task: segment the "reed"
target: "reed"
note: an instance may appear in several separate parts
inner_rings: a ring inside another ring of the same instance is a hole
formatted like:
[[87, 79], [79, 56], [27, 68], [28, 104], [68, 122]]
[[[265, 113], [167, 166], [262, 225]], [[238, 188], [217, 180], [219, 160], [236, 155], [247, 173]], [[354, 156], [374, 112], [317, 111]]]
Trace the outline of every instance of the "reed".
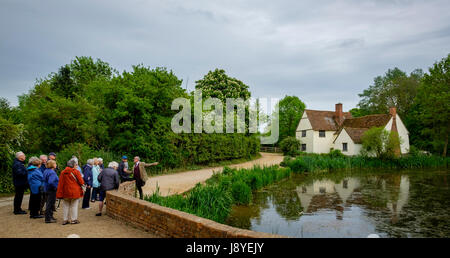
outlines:
[[251, 169], [233, 169], [225, 167], [222, 173], [217, 173], [207, 180], [205, 184], [198, 184], [191, 190], [183, 195], [178, 194], [165, 197], [160, 195], [159, 188], [151, 195], [145, 196], [144, 199], [150, 202], [182, 211], [222, 223], [226, 220], [231, 210], [233, 204], [247, 205], [251, 202], [252, 196], [252, 190], [256, 190], [287, 177], [291, 176], [291, 170], [288, 168], [280, 168], [279, 166], [263, 167], [255, 167]]
[[337, 156], [327, 155], [307, 154], [296, 157], [295, 159], [288, 158], [283, 161], [282, 166], [289, 167], [294, 173], [311, 172], [326, 170], [345, 169], [378, 168], [401, 169], [428, 168], [438, 168], [443, 167], [448, 168], [450, 157], [428, 156], [424, 155], [410, 156], [406, 156], [393, 159], [381, 159], [373, 157], [355, 156]]

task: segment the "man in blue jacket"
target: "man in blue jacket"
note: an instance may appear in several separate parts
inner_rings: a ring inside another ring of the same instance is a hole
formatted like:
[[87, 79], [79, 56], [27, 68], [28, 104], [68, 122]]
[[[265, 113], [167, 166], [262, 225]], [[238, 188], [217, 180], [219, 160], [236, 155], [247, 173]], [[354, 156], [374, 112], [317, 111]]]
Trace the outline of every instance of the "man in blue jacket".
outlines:
[[27, 214], [21, 207], [25, 190], [28, 188], [28, 174], [27, 170], [25, 166], [25, 161], [26, 157], [23, 152], [17, 152], [16, 157], [13, 162], [12, 170], [13, 182], [15, 190], [14, 205], [14, 214], [18, 215], [21, 214]]
[[56, 162], [53, 160], [49, 160], [47, 163], [47, 169], [45, 170], [43, 175], [44, 179], [43, 186], [44, 186], [44, 190], [47, 194], [46, 208], [45, 213], [45, 222], [48, 223], [54, 223], [57, 221], [56, 220], [53, 216], [54, 208], [56, 200], [56, 193], [59, 181], [59, 179], [55, 171], [56, 167]]
[[83, 198], [82, 207], [84, 209], [89, 209], [90, 199], [91, 195], [91, 191], [93, 183], [93, 176], [92, 169], [94, 162], [94, 160], [93, 159], [89, 159], [88, 161], [87, 159], [87, 163], [83, 168], [83, 179], [86, 185], [86, 191]]

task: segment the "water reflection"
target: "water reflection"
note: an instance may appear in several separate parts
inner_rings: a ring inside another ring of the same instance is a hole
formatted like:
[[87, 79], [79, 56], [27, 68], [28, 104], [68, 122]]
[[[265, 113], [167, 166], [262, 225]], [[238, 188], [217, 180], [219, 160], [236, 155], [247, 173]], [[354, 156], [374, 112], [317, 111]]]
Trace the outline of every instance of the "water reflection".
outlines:
[[[450, 193], [447, 182], [448, 170], [435, 172], [425, 171], [393, 171], [356, 173], [342, 172], [320, 176], [296, 176], [261, 191], [255, 192], [253, 204], [249, 206], [236, 206], [226, 224], [254, 230], [298, 237], [365, 237], [370, 234], [375, 233], [385, 237], [450, 236], [450, 224], [448, 220], [450, 215]], [[432, 223], [440, 225], [440, 229], [435, 229]], [[426, 202], [432, 199], [432, 205]], [[431, 195], [424, 196], [424, 191]]]

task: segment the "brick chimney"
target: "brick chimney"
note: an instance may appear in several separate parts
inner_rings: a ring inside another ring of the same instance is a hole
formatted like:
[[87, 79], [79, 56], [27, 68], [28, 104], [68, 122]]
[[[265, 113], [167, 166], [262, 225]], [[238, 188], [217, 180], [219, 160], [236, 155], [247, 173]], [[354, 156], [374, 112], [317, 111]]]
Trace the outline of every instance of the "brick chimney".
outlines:
[[[390, 107], [389, 112], [392, 117], [392, 120], [391, 133], [395, 133], [396, 137], [399, 137], [397, 125], [396, 118], [396, 107]], [[395, 156], [399, 157], [401, 154], [401, 148], [399, 144], [395, 149], [394, 152], [395, 152]]]
[[343, 113], [343, 107], [342, 103], [338, 103], [336, 104], [335, 105], [335, 116], [337, 121], [339, 125], [343, 125], [342, 124], [344, 120]]
[[389, 112], [393, 117], [395, 120], [396, 118], [396, 107], [390, 107]]

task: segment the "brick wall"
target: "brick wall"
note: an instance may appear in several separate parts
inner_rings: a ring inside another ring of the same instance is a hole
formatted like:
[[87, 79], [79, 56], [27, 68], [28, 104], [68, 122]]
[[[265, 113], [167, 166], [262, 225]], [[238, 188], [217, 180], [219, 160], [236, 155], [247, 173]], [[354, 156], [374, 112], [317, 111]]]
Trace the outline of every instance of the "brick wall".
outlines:
[[128, 224], [152, 233], [162, 237], [202, 238], [262, 238], [285, 237], [281, 236], [236, 228], [218, 223], [213, 221], [190, 214], [141, 200], [134, 197], [135, 190], [133, 181], [121, 184], [118, 191], [108, 191], [106, 197], [107, 202], [106, 209], [106, 213], [111, 217], [125, 222]]

